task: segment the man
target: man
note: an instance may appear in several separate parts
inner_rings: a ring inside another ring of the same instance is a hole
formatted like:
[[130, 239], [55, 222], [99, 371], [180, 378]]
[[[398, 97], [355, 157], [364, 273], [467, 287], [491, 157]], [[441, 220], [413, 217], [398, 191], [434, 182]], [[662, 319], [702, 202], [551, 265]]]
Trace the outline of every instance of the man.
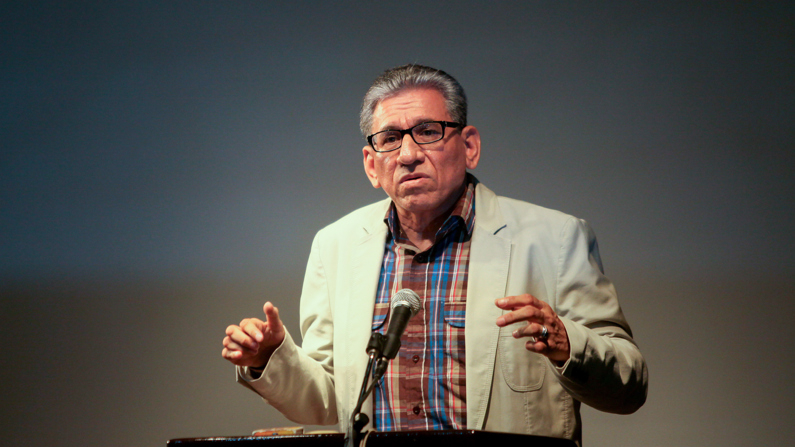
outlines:
[[581, 441], [580, 402], [610, 413], [632, 413], [646, 401], [647, 366], [633, 340], [610, 281], [603, 274], [595, 236], [585, 222], [565, 214], [497, 196], [466, 171], [476, 168], [482, 151], [479, 131], [466, 123], [466, 99], [459, 83], [442, 71], [414, 64], [387, 70], [369, 89], [361, 111], [361, 129], [368, 142], [362, 152], [365, 172], [374, 187], [384, 189], [389, 199], [357, 210], [319, 232], [312, 245], [301, 297], [302, 348], [297, 346], [280, 321], [277, 309], [270, 303], [264, 304], [265, 321], [251, 317], [227, 328], [222, 355], [237, 366], [238, 379], [295, 422], [310, 424], [338, 424], [345, 430], [357, 398], [367, 359], [365, 349], [371, 330], [383, 331], [390, 297], [398, 289], [411, 288], [422, 298], [422, 309], [411, 320], [402, 339], [403, 347], [363, 410], [372, 416], [373, 429], [388, 430], [464, 428], [553, 436]]

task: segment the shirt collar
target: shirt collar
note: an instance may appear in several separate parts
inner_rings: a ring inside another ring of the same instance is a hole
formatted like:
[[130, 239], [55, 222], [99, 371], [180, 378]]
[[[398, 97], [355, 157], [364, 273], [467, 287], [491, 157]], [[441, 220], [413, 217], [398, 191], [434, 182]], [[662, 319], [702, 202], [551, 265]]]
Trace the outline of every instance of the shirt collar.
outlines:
[[[475, 218], [475, 187], [478, 180], [468, 172], [465, 179], [465, 190], [457, 201], [451, 213], [437, 232], [436, 237], [437, 242], [442, 237], [454, 229], [462, 222], [465, 224], [464, 229], [469, 237], [473, 230]], [[394, 202], [392, 202], [387, 211], [384, 221], [388, 228], [393, 240], [405, 239], [405, 235], [400, 227], [399, 220]]]

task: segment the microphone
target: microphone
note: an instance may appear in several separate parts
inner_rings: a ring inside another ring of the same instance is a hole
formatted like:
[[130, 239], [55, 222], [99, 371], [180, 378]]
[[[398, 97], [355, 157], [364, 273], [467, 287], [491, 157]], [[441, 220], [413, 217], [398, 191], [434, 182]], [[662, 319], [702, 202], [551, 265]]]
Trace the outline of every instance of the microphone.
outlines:
[[410, 289], [402, 289], [394, 294], [391, 300], [391, 314], [389, 326], [386, 333], [384, 346], [379, 360], [374, 373], [374, 377], [380, 377], [385, 371], [389, 361], [395, 358], [401, 346], [400, 339], [406, 327], [409, 320], [419, 311], [421, 304], [420, 298], [415, 292]]
[[[360, 411], [365, 400], [387, 369], [390, 360], [395, 358], [400, 348], [400, 338], [406, 327], [409, 320], [419, 311], [421, 304], [419, 296], [410, 289], [402, 289], [393, 295], [391, 299], [391, 314], [389, 326], [385, 336], [377, 332], [373, 332], [367, 347], [367, 351], [369, 358], [361, 391], [356, 407], [352, 413], [351, 420], [345, 439], [345, 447], [358, 447], [358, 441], [361, 436], [361, 431], [369, 421], [368, 416]], [[373, 380], [368, 387], [368, 377], [367, 372], [373, 370]], [[377, 357], [378, 359], [373, 368], [373, 363]]]

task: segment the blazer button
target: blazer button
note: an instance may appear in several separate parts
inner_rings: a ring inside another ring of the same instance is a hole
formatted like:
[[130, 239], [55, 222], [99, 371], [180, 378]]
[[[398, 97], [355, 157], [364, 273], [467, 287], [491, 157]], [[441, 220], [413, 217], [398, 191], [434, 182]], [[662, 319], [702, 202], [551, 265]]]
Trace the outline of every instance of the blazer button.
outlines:
[[412, 359], [414, 363], [417, 363], [420, 359], [418, 355], [414, 355]]
[[416, 416], [417, 415], [419, 414], [421, 409], [420, 409], [419, 405], [418, 405], [413, 408], [413, 412]]

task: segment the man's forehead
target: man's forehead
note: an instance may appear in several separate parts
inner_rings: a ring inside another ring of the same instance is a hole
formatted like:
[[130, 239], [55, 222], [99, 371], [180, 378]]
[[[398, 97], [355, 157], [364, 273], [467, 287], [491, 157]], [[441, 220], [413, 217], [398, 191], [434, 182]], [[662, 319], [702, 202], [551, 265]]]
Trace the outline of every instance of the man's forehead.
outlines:
[[376, 106], [373, 115], [373, 131], [378, 131], [388, 127], [417, 124], [425, 121], [440, 120], [449, 120], [450, 118], [443, 95], [435, 89], [409, 89], [381, 100]]

